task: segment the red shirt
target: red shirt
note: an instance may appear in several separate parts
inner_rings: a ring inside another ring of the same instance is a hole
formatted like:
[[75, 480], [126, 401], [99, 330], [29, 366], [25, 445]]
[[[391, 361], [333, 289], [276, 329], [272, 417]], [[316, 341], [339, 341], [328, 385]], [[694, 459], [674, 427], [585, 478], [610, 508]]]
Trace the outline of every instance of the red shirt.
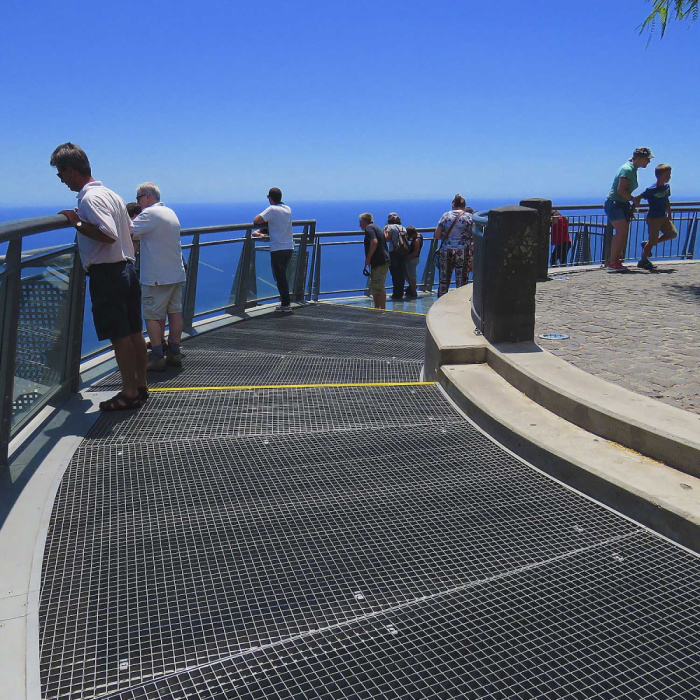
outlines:
[[568, 232], [568, 219], [559, 215], [558, 217], [552, 220], [552, 234], [551, 241], [552, 245], [560, 245], [571, 241]]

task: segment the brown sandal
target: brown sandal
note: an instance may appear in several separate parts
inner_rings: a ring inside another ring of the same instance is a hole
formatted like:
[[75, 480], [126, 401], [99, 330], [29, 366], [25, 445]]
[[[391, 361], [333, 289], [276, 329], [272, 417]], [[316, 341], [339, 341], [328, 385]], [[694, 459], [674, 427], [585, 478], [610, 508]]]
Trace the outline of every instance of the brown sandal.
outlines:
[[100, 403], [99, 408], [104, 412], [112, 412], [126, 410], [132, 410], [140, 408], [142, 404], [140, 396], [129, 398], [121, 392], [109, 399]]

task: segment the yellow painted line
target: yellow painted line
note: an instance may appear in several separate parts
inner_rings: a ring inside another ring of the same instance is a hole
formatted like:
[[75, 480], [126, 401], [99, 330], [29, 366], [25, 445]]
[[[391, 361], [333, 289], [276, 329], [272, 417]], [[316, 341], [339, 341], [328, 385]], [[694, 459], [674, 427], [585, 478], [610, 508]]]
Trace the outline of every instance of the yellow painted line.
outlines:
[[396, 313], [412, 315], [427, 316], [423, 313], [406, 311], [390, 309], [379, 309], [372, 307], [355, 305], [351, 304], [342, 304], [330, 302], [320, 301], [319, 300], [318, 304], [325, 305], [329, 305], [338, 306], [342, 307], [349, 308], [361, 309], [371, 311], [386, 311], [392, 313]]
[[434, 385], [434, 382], [426, 381], [417, 381], [413, 382], [394, 382], [372, 383], [345, 383], [311, 384], [269, 385], [248, 385], [214, 386], [172, 387], [161, 387], [149, 388], [149, 392], [203, 391], [224, 390], [245, 390], [268, 389], [294, 389], [317, 388], [337, 388], [360, 387], [379, 387], [402, 386], [413, 386]]

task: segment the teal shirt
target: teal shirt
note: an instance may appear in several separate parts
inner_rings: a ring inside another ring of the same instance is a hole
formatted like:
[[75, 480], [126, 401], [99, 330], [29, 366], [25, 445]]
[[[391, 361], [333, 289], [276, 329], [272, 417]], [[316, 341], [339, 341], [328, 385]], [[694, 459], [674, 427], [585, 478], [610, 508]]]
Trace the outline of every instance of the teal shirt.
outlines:
[[629, 180], [628, 192], [631, 194], [638, 186], [637, 174], [637, 170], [632, 164], [630, 160], [620, 167], [613, 181], [612, 187], [608, 195], [608, 200], [621, 201], [629, 201], [621, 197], [617, 192], [618, 185], [621, 177]]

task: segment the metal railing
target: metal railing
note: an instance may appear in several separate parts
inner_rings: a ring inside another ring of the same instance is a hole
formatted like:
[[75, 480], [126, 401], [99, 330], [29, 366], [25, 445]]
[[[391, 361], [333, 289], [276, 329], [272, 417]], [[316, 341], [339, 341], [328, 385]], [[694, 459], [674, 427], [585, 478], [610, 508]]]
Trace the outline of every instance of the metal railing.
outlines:
[[[311, 265], [312, 273], [309, 279], [306, 294], [309, 299], [317, 301], [323, 297], [338, 296], [361, 293], [369, 296], [369, 281], [360, 274], [364, 260], [364, 235], [362, 231], [334, 231], [316, 233]], [[432, 261], [438, 243], [433, 239], [435, 228], [416, 228], [423, 235], [424, 241], [420, 256], [417, 276], [420, 280], [417, 287], [420, 291], [429, 292], [434, 288], [435, 268]], [[332, 269], [335, 281], [329, 284], [327, 278], [321, 274], [324, 267], [327, 271]], [[363, 287], [356, 285], [362, 280]]]
[[[84, 309], [89, 297], [75, 243], [26, 250], [25, 240], [33, 235], [69, 228], [66, 218], [60, 215], [0, 223], [0, 466], [7, 464], [8, 442], [46, 403], [78, 390], [80, 362], [110, 349], [95, 339], [91, 318], [85, 318]], [[276, 286], [265, 258], [270, 254], [266, 241], [253, 237], [253, 223], [183, 229], [183, 255], [188, 259], [183, 306], [184, 330], [192, 334], [195, 321], [223, 313], [239, 314], [254, 305], [277, 298]], [[288, 272], [293, 301], [300, 302], [350, 294], [370, 294], [361, 272], [364, 256], [362, 231], [336, 231], [317, 233], [315, 220], [293, 221], [295, 250]], [[599, 205], [570, 205], [555, 207], [568, 218], [572, 243], [566, 265], [580, 265], [606, 262], [613, 234]], [[691, 259], [700, 255], [699, 202], [673, 203], [673, 219], [680, 236], [658, 247], [655, 258]], [[432, 293], [435, 283], [434, 255], [437, 248], [433, 228], [420, 228], [425, 238], [418, 269], [419, 290]], [[631, 227], [626, 256], [636, 257], [646, 229], [642, 209]], [[476, 246], [485, 221], [482, 213], [476, 216]], [[206, 268], [206, 284], [199, 283], [200, 269]]]
[[[550, 267], [576, 266], [609, 263], [611, 242], [614, 234], [612, 226], [608, 224], [602, 205], [564, 205], [552, 207], [568, 219], [569, 225], [570, 248], [566, 253], [566, 263], [550, 264]], [[692, 259], [700, 256], [700, 239], [697, 235], [700, 217], [700, 202], [673, 202], [672, 207], [672, 220], [678, 232], [678, 238], [659, 244], [655, 249], [651, 259]], [[641, 243], [647, 239], [647, 228], [645, 218], [648, 207], [642, 206], [636, 210], [636, 216], [631, 222], [625, 257], [631, 260], [638, 259], [641, 255]]]
[[[7, 465], [9, 441], [44, 406], [79, 390], [81, 362], [109, 350], [111, 346], [96, 342], [91, 318], [85, 318], [84, 309], [88, 299], [85, 274], [80, 262], [76, 243], [27, 250], [27, 241], [33, 235], [70, 228], [66, 218], [60, 215], [0, 223], [0, 306], [0, 467]], [[238, 314], [253, 306], [276, 298], [278, 294], [268, 265], [262, 264], [269, 251], [268, 240], [251, 235], [257, 227], [250, 223], [181, 230], [183, 254], [188, 257], [183, 306], [184, 330], [192, 334], [195, 320], [223, 313]], [[310, 252], [315, 246], [316, 224], [314, 220], [294, 221], [294, 252], [288, 271], [292, 300], [302, 303], [306, 298], [306, 281], [310, 276]], [[198, 284], [201, 266], [209, 267], [206, 284]], [[207, 263], [211, 250], [215, 264]]]

